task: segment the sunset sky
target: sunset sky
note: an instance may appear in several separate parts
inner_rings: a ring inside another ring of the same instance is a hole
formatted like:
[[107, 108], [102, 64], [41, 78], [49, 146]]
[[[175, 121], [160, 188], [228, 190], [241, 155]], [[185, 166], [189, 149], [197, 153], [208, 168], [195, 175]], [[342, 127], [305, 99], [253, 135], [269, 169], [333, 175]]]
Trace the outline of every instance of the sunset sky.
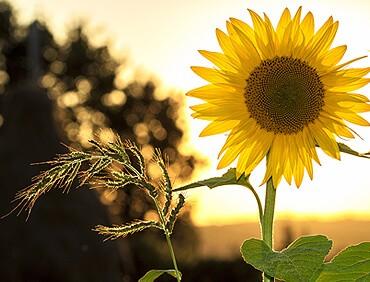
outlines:
[[[294, 11], [302, 4], [304, 12], [312, 11], [315, 17], [317, 27], [331, 15], [340, 22], [339, 29], [334, 45], [348, 44], [348, 52], [343, 60], [369, 54], [370, 46], [369, 28], [370, 24], [370, 0], [314, 0], [310, 1], [246, 0], [183, 0], [103, 0], [13, 0], [12, 2], [18, 11], [22, 22], [26, 23], [37, 16], [43, 18], [61, 41], [67, 29], [82, 20], [88, 23], [89, 34], [98, 42], [109, 41], [115, 54], [119, 56], [128, 56], [130, 65], [149, 76], [153, 75], [161, 81], [163, 87], [183, 92], [206, 83], [190, 71], [190, 65], [209, 65], [196, 51], [202, 49], [219, 51], [214, 31], [217, 27], [225, 30], [225, 21], [232, 16], [251, 23], [246, 9], [252, 9], [260, 13], [266, 12], [275, 24], [283, 9], [287, 7]], [[291, 217], [295, 218], [306, 217], [321, 219], [351, 217], [370, 219], [370, 160], [355, 158], [344, 154], [340, 163], [321, 154], [322, 167], [315, 166], [313, 182], [306, 176], [300, 189], [283, 185], [279, 186], [277, 194], [277, 218]], [[187, 197], [193, 208], [194, 221], [200, 225], [234, 223], [257, 218], [256, 205], [249, 191], [244, 188], [228, 186], [211, 190], [203, 189], [187, 192]], [[197, 137], [205, 123], [188, 118], [188, 142], [180, 148], [186, 151], [197, 150], [210, 159], [210, 166], [194, 175], [196, 180], [222, 174], [224, 171], [216, 171], [217, 154], [226, 136], [221, 136], [201, 138]], [[370, 128], [354, 128], [365, 139], [347, 143], [362, 152], [370, 151]], [[264, 186], [259, 186], [264, 170], [263, 163], [252, 176], [251, 181], [263, 198]], [[184, 114], [190, 117], [189, 105], [196, 104], [197, 100], [187, 99]], [[359, 66], [370, 66], [370, 58], [355, 64]], [[370, 86], [361, 91], [370, 97]], [[128, 72], [123, 79], [130, 79]]]

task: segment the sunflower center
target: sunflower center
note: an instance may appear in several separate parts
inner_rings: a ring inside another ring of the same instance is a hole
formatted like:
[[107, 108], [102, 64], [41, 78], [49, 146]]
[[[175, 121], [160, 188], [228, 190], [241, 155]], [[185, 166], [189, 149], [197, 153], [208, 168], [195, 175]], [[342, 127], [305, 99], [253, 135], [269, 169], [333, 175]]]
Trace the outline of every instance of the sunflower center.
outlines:
[[318, 118], [324, 104], [324, 87], [316, 70], [301, 60], [289, 57], [277, 57], [265, 60], [252, 71], [247, 81], [247, 85], [245, 89], [245, 103], [251, 115], [261, 127], [268, 131], [285, 134], [293, 134], [302, 131], [306, 125]]

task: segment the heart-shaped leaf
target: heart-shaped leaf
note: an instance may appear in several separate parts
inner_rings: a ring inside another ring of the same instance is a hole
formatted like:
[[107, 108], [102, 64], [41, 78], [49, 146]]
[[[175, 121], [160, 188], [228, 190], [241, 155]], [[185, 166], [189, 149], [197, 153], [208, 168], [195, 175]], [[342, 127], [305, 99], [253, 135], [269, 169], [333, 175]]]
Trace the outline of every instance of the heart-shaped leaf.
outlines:
[[365, 242], [354, 246], [350, 246], [341, 252], [329, 263], [325, 264], [324, 268], [320, 275], [316, 281], [319, 282], [345, 281], [362, 282], [370, 281], [370, 242]]
[[230, 168], [227, 172], [220, 177], [214, 177], [207, 179], [199, 181], [174, 189], [173, 191], [179, 191], [186, 190], [199, 187], [206, 186], [212, 189], [213, 188], [220, 186], [227, 185], [242, 185], [247, 187], [250, 188], [252, 187], [248, 180], [249, 176], [242, 175], [241, 177], [237, 178], [236, 175], [236, 169], [234, 168]]
[[[166, 273], [176, 278], [177, 276], [176, 271], [172, 269], [167, 269], [169, 270], [151, 270], [146, 273], [143, 277], [139, 279], [139, 282], [152, 282], [154, 281], [163, 274]], [[178, 272], [180, 276], [180, 280], [181, 278], [181, 274], [182, 273]]]
[[323, 263], [325, 257], [328, 253], [332, 245], [332, 241], [321, 235], [312, 236], [302, 237], [298, 239], [281, 252], [275, 252], [261, 240], [255, 239], [246, 240], [241, 247], [241, 252], [245, 261], [261, 271], [266, 273], [270, 276], [289, 282], [306, 281], [315, 281], [322, 269], [324, 264]]

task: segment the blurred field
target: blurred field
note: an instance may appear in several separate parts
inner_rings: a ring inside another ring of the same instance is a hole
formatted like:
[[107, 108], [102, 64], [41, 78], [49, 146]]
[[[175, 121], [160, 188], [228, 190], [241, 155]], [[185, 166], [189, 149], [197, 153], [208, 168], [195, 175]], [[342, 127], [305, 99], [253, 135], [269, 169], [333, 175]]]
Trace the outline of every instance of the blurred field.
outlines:
[[[330, 239], [334, 241], [332, 250], [328, 256], [333, 256], [339, 251], [349, 245], [356, 244], [361, 242], [370, 240], [370, 221], [354, 220], [330, 221], [315, 221], [311, 220], [297, 221], [282, 220], [276, 222], [275, 229], [275, 249], [282, 249], [293, 240], [298, 237], [303, 235], [324, 234]], [[239, 256], [239, 247], [245, 239], [253, 237], [258, 239], [260, 236], [259, 225], [256, 221], [242, 224], [218, 226], [211, 226], [199, 227], [198, 231], [200, 238], [200, 254], [203, 258], [234, 259]]]

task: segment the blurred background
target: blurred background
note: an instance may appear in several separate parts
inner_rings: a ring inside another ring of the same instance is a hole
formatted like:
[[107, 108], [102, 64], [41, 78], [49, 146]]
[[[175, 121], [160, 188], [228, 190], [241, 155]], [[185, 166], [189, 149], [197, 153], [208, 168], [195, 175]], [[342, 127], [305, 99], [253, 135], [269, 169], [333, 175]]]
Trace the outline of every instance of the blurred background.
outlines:
[[[268, 13], [275, 23], [284, 7], [296, 10], [300, 1], [212, 1], [208, 0], [188, 1], [145, 1], [83, 0], [79, 1], [15, 0], [0, 2], [0, 189], [0, 212], [3, 216], [14, 206], [11, 202], [16, 192], [30, 184], [32, 177], [48, 167], [29, 164], [52, 159], [56, 154], [65, 152], [64, 144], [84, 150], [89, 148], [88, 140], [94, 138], [104, 141], [112, 140], [115, 132], [140, 144], [148, 158], [157, 146], [170, 157], [169, 171], [175, 186], [220, 174], [224, 171], [216, 171], [217, 154], [226, 136], [197, 138], [205, 123], [190, 119], [189, 105], [200, 101], [185, 98], [184, 92], [205, 83], [190, 72], [190, 65], [208, 64], [197, 54], [196, 49], [219, 50], [214, 33], [216, 27], [223, 28], [225, 20], [232, 16], [247, 20], [246, 8]], [[146, 196], [130, 188], [118, 193], [107, 193], [86, 189], [74, 189], [67, 195], [55, 190], [41, 198], [26, 223], [24, 215], [12, 215], [0, 220], [0, 272], [2, 281], [26, 282], [63, 281], [136, 281], [148, 270], [154, 268], [169, 268], [171, 262], [161, 233], [151, 230], [115, 241], [103, 242], [103, 238], [91, 230], [97, 224], [110, 225], [149, 217], [154, 207]], [[323, 167], [315, 167], [314, 182], [306, 178], [300, 190], [283, 184], [278, 190], [275, 247], [280, 250], [301, 234], [323, 233], [335, 241], [331, 256], [347, 245], [370, 240], [370, 196], [369, 161], [345, 156], [338, 162], [321, 155]], [[187, 192], [187, 206], [175, 227], [174, 246], [185, 281], [259, 281], [259, 273], [240, 259], [239, 247], [245, 238], [260, 237], [256, 204], [246, 189], [229, 186], [212, 190], [202, 189]], [[335, 45], [349, 43], [349, 57], [367, 55], [369, 48], [369, 37], [363, 35], [370, 24], [370, 4], [367, 0], [345, 1], [326, 0], [305, 2], [304, 11], [312, 10], [319, 24], [332, 14], [341, 23]], [[369, 151], [370, 130], [355, 128], [363, 138], [349, 144], [360, 151]], [[260, 183], [264, 164], [250, 177], [262, 199], [264, 190]], [[370, 65], [366, 58], [360, 65]], [[362, 91], [369, 96], [369, 87]], [[153, 167], [149, 173], [159, 173]], [[163, 276], [162, 281], [173, 281]]]

